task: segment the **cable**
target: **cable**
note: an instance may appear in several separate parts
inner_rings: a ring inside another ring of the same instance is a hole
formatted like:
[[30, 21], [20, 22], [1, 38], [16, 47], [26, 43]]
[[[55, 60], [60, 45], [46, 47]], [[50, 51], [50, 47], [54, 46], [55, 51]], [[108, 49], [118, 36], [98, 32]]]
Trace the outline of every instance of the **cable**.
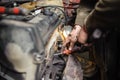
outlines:
[[57, 8], [58, 9], [64, 14], [65, 18], [65, 25], [66, 25], [68, 21], [68, 17], [64, 10], [63, 10], [60, 8], [66, 9], [64, 8], [71, 9], [77, 9], [72, 7], [67, 7], [54, 5], [50, 5], [46, 6], [37, 6], [37, 8], [31, 11], [35, 11], [35, 10], [44, 8], [49, 7]]

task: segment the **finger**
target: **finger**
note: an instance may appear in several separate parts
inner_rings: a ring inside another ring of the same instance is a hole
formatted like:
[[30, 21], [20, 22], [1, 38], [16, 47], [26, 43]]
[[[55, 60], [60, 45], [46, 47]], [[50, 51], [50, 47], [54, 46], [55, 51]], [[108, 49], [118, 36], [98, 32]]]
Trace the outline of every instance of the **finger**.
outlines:
[[71, 35], [68, 35], [68, 36], [64, 42], [63, 41], [63, 46], [66, 46], [69, 42], [70, 44], [71, 39]]
[[74, 46], [74, 42], [71, 42], [69, 48], [69, 50], [72, 50]]
[[66, 39], [64, 43], [63, 44], [64, 47], [67, 46], [67, 45], [70, 41], [70, 39]]

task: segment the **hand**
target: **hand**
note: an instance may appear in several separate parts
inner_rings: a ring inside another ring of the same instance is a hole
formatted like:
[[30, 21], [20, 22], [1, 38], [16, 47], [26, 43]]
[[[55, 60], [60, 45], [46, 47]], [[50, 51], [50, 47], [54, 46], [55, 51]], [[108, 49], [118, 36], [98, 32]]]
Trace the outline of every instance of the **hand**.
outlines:
[[[77, 40], [77, 38], [81, 29], [81, 26], [77, 25], [75, 25], [73, 29], [66, 39], [63, 45], [64, 46], [66, 47], [67, 45], [68, 49], [68, 50], [72, 50], [72, 49], [74, 45]], [[68, 45], [69, 45], [69, 46], [68, 47]]]
[[75, 25], [73, 29], [66, 39], [66, 40], [63, 45], [65, 47], [69, 44], [68, 48], [64, 50], [71, 50], [69, 52], [73, 49], [74, 45], [77, 41], [81, 43], [81, 44], [85, 44], [87, 39], [87, 33], [84, 28], [78, 25]]

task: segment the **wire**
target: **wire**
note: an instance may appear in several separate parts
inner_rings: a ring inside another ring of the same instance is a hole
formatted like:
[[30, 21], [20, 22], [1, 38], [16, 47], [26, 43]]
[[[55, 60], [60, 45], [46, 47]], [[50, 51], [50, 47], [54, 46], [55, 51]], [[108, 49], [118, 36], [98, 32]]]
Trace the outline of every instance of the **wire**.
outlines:
[[66, 25], [68, 21], [68, 17], [64, 10], [60, 8], [64, 8], [65, 10], [65, 8], [70, 9], [76, 9], [71, 7], [66, 7], [53, 5], [49, 5], [47, 6], [37, 6], [37, 8], [31, 11], [35, 11], [35, 10], [44, 8], [49, 7], [57, 8], [58, 9], [64, 14], [65, 18], [65, 25]]

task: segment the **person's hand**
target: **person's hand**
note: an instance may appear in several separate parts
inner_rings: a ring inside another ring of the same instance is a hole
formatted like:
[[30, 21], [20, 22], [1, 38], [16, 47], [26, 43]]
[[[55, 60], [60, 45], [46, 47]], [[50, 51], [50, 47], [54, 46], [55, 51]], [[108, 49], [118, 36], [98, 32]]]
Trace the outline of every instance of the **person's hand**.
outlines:
[[[87, 39], [87, 32], [86, 32], [84, 27], [82, 27], [79, 25], [75, 25], [73, 29], [66, 39], [63, 45], [64, 47], [67, 47], [67, 49], [65, 48], [64, 52], [65, 54], [65, 51], [70, 53], [74, 46], [74, 45], [77, 41], [81, 43], [81, 44], [85, 44]], [[69, 50], [69, 51], [68, 52], [68, 50]]]
[[78, 42], [82, 43], [80, 44], [85, 44], [87, 40], [88, 36], [87, 32], [85, 28], [86, 27], [82, 27], [78, 35]]

